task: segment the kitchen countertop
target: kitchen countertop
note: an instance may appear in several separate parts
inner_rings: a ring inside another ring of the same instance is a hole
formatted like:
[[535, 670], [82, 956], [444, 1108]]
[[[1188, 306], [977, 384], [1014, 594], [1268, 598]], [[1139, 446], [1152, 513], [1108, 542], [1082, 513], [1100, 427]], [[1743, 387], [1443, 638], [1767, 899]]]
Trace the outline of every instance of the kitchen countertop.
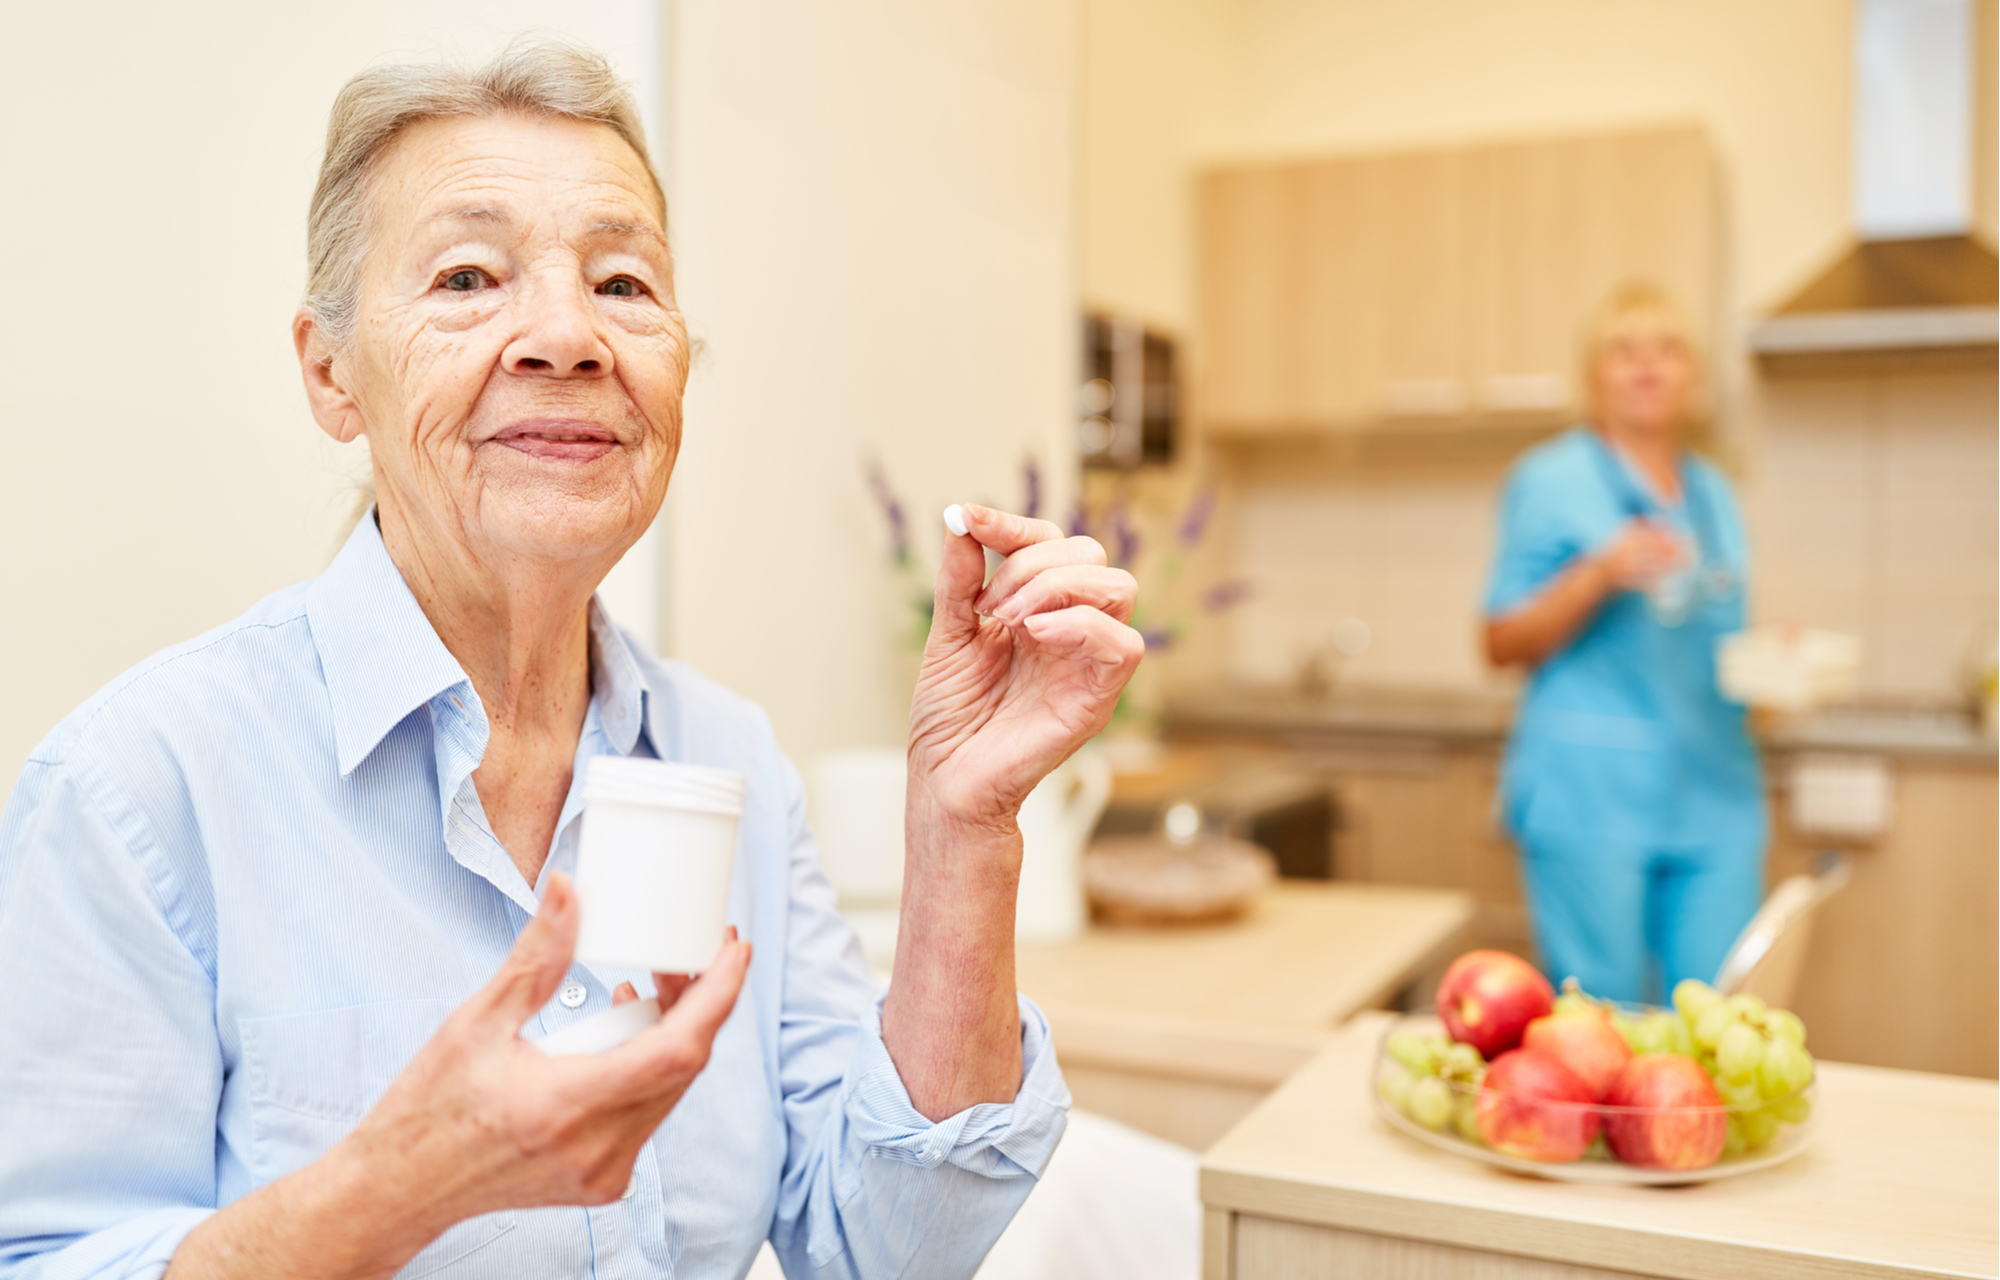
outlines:
[[[1168, 732], [1180, 737], [1274, 736], [1303, 745], [1328, 743], [1412, 747], [1496, 747], [1505, 740], [1516, 698], [1512, 690], [1439, 689], [1350, 686], [1315, 700], [1287, 687], [1213, 687], [1170, 699], [1165, 712]], [[1916, 762], [1926, 759], [1980, 763], [2000, 760], [2000, 748], [1966, 714], [1934, 708], [1873, 706], [1829, 709], [1808, 714], [1770, 717], [1758, 730], [1765, 750], [1779, 754], [1811, 751], [1880, 754]]]
[[1371, 1107], [1367, 1080], [1388, 1015], [1364, 1013], [1203, 1155], [1201, 1178], [1208, 1280], [1315, 1273], [1273, 1264], [1290, 1251], [1293, 1263], [1333, 1248], [1424, 1251], [1427, 1275], [1603, 1275], [1517, 1266], [1520, 1259], [1692, 1280], [1709, 1278], [1995, 1276], [2000, 1250], [2000, 1140], [1996, 1140], [1996, 1087], [1992, 1081], [1820, 1063], [1817, 1138], [1801, 1155], [1772, 1169], [1687, 1187], [1659, 1188], [1564, 1183], [1517, 1175], [1425, 1145], [1389, 1127]]
[[1475, 907], [1471, 895], [1454, 890], [1281, 880], [1258, 895], [1242, 917], [1222, 922], [1173, 926], [1093, 925], [1073, 940], [1044, 943], [1021, 942], [1016, 949], [1017, 985], [1048, 1014], [1065, 1058], [1169, 1074], [1188, 1072], [1273, 1086], [1357, 1010], [1380, 1006], [1414, 978], [1463, 950]]

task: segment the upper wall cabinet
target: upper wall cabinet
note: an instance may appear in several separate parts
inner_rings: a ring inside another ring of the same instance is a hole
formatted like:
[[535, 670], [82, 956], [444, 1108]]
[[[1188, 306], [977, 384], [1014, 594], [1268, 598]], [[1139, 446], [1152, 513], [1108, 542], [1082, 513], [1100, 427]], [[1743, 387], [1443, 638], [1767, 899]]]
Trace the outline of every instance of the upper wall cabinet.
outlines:
[[1709, 148], [1698, 128], [1674, 129], [1218, 170], [1203, 176], [1199, 195], [1204, 420], [1224, 434], [1553, 423], [1579, 412], [1575, 372], [1577, 329], [1592, 307], [1619, 282], [1647, 278], [1669, 289], [1706, 333], [1717, 296], [1716, 178]]

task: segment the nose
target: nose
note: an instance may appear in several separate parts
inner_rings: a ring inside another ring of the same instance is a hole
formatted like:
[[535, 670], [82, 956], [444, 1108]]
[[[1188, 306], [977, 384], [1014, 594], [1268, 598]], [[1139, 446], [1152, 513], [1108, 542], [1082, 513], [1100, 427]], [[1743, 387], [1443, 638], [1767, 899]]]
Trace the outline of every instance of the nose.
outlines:
[[605, 377], [613, 371], [613, 354], [601, 331], [601, 318], [586, 288], [576, 280], [541, 280], [530, 283], [519, 303], [523, 310], [521, 327], [502, 353], [502, 365], [508, 372], [521, 375], [566, 378]]

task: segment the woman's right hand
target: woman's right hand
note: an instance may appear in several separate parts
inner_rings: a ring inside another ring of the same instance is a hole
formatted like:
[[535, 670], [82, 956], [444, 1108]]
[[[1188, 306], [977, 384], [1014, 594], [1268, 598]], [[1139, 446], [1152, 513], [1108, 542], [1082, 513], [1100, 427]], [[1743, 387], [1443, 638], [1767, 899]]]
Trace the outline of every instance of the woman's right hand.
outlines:
[[555, 873], [536, 913], [495, 978], [452, 1013], [353, 1131], [316, 1163], [237, 1202], [191, 1232], [174, 1257], [169, 1276], [390, 1275], [450, 1226], [475, 1215], [512, 1208], [609, 1203], [625, 1192], [641, 1149], [706, 1064], [714, 1038], [733, 1007], [746, 975], [752, 948], [731, 934], [709, 969], [693, 982], [660, 975], [662, 1021], [616, 1049], [594, 1056], [549, 1057], [518, 1032], [557, 991], [572, 961], [580, 913], [569, 877]]
[[1542, 590], [1509, 613], [1488, 619], [1483, 632], [1487, 659], [1496, 665], [1537, 665], [1570, 642], [1613, 592], [1646, 590], [1660, 577], [1682, 566], [1687, 558], [1687, 547], [1671, 529], [1656, 521], [1636, 517], [1625, 524], [1596, 554], [1575, 560]]
[[1635, 518], [1628, 521], [1596, 557], [1608, 589], [1644, 591], [1659, 578], [1683, 566], [1688, 558], [1683, 540], [1669, 528], [1652, 519]]

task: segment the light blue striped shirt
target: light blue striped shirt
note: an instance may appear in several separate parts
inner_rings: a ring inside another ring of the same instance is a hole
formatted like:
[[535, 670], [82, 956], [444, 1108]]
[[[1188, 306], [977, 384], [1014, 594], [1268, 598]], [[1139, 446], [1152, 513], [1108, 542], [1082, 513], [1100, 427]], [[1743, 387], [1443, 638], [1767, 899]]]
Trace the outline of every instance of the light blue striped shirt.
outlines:
[[[474, 688], [429, 625], [367, 518], [323, 576], [269, 597], [240, 619], [127, 672], [63, 722], [32, 755], [0, 822], [0, 1277], [159, 1277], [182, 1237], [212, 1211], [319, 1157], [352, 1127], [449, 1012], [494, 974], [539, 901], [487, 824], [470, 776], [484, 752], [487, 724]], [[790, 1276], [968, 1276], [1024, 1199], [1059, 1141], [1069, 1100], [1039, 1011], [1022, 999], [1024, 1082], [1013, 1104], [976, 1106], [933, 1126], [913, 1108], [879, 1036], [880, 996], [820, 869], [800, 783], [759, 709], [686, 668], [643, 653], [592, 604], [592, 699], [576, 757], [635, 753], [738, 770], [748, 777], [729, 917], [757, 947], [748, 981], [703, 1073], [645, 1147], [629, 1197], [605, 1206], [497, 1212], [456, 1225], [411, 1262], [404, 1276], [740, 1277], [767, 1235]], [[523, 1032], [536, 1038], [604, 1010], [625, 971], [573, 967], [588, 997], [576, 1010], [553, 1000]], [[574, 869], [581, 798], [573, 785], [545, 871]]]

